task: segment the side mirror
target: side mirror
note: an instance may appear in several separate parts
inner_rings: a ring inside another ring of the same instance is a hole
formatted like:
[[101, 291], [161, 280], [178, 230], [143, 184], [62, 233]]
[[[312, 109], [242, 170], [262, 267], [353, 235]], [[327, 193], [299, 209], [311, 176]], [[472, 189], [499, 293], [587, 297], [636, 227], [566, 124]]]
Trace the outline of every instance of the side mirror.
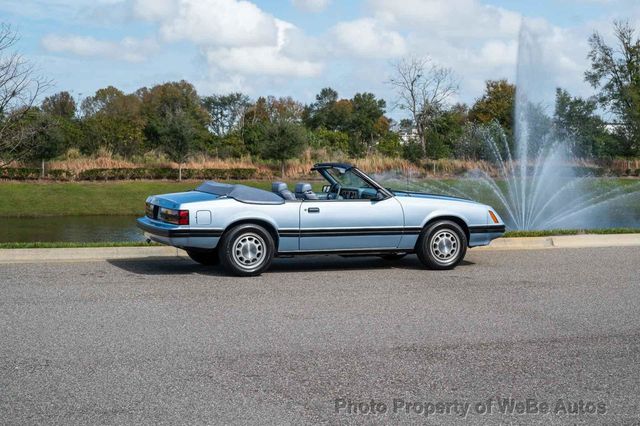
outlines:
[[378, 190], [376, 193], [375, 199], [376, 201], [380, 201], [385, 199], [385, 194], [381, 191]]
[[329, 193], [330, 191], [331, 186], [329, 185], [323, 185], [322, 190], [323, 193]]

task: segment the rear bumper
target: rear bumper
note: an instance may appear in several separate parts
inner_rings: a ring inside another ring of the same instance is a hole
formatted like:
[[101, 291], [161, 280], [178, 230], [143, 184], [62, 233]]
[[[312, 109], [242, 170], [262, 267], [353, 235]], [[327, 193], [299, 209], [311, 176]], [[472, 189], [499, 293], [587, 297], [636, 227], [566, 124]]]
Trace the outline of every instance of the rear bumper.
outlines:
[[216, 247], [222, 234], [223, 230], [213, 229], [195, 229], [163, 223], [159, 223], [146, 217], [137, 218], [137, 226], [144, 231], [145, 237], [155, 242], [181, 248], [200, 248], [211, 249]]

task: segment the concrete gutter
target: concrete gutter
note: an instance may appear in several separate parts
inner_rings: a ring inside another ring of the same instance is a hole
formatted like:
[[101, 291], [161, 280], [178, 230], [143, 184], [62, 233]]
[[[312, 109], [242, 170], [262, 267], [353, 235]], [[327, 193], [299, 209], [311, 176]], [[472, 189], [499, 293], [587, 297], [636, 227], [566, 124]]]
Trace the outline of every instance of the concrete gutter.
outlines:
[[[144, 258], [173, 257], [187, 258], [186, 252], [172, 247], [158, 246], [153, 247], [125, 247], [34, 249], [0, 249], [0, 263], [74, 262], [91, 261], [102, 261], [110, 259], [140, 259]], [[502, 238], [493, 241], [490, 246], [475, 248], [471, 250], [489, 251], [496, 250], [529, 250], [571, 248], [619, 247], [632, 246], [640, 246], [640, 234], [614, 234], [609, 235], [588, 235], [512, 238]]]
[[586, 234], [584, 235], [552, 236], [544, 237], [501, 238], [493, 241], [489, 246], [475, 248], [472, 250], [522, 250], [539, 249], [562, 248], [586, 248], [611, 247], [640, 246], [640, 234], [610, 234], [606, 235]]

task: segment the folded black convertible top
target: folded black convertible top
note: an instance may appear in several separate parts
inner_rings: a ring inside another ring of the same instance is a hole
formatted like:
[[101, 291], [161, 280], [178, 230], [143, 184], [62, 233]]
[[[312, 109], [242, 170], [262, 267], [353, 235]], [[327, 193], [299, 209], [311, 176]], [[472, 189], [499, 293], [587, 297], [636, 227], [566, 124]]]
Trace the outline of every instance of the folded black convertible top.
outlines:
[[203, 192], [220, 196], [227, 196], [228, 198], [232, 198], [240, 202], [256, 204], [284, 204], [284, 199], [275, 193], [239, 184], [228, 184], [211, 181], [206, 181], [196, 188], [197, 191]]

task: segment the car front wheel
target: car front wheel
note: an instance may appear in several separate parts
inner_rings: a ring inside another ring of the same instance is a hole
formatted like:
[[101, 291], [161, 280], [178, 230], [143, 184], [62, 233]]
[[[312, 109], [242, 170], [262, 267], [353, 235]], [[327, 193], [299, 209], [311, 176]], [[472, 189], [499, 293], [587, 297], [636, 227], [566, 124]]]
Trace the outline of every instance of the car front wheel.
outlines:
[[274, 255], [275, 247], [273, 240], [269, 232], [259, 225], [249, 224], [243, 224], [235, 227], [226, 233], [223, 239], [219, 252], [220, 261], [227, 272], [239, 276], [256, 276], [268, 269], [272, 261]]
[[425, 229], [422, 233], [418, 241], [416, 249], [417, 255], [421, 262], [431, 269], [441, 270], [452, 269], [462, 261], [466, 253], [467, 243], [466, 234], [459, 225], [454, 222], [444, 220], [436, 222]]

